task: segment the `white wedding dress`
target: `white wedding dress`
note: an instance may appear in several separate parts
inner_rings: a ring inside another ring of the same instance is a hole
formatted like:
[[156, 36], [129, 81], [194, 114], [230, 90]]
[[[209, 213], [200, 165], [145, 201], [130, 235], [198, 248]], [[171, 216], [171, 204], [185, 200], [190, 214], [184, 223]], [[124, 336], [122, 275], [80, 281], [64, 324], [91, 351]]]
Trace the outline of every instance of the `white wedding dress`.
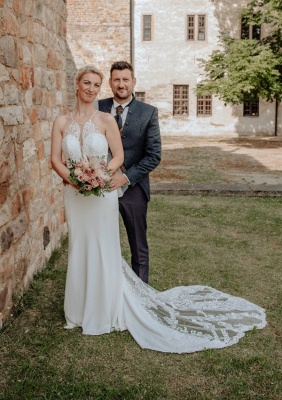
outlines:
[[[265, 313], [262, 308], [246, 300], [223, 293], [207, 286], [176, 287], [161, 293], [140, 280], [121, 256], [119, 232], [118, 203], [117, 191], [106, 193], [104, 197], [91, 196], [85, 197], [68, 184], [65, 188], [64, 197], [69, 236], [69, 253], [65, 297], [66, 330], [81, 326], [83, 334], [98, 335], [117, 330], [128, 330], [139, 345], [143, 348], [172, 353], [188, 353], [211, 348], [221, 348], [235, 344], [249, 330], [255, 327], [262, 328], [266, 325]], [[63, 152], [66, 159], [79, 160], [93, 155], [108, 157], [108, 144], [106, 139], [93, 124], [92, 118], [82, 126], [72, 121], [63, 138]]]

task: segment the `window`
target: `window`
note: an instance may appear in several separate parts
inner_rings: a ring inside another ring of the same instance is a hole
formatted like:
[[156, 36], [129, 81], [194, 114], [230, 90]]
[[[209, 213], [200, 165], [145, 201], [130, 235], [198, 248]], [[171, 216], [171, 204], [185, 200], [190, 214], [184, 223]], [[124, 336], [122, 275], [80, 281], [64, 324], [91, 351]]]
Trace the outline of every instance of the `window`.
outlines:
[[252, 28], [252, 39], [260, 40], [261, 36], [261, 26], [259, 25], [253, 25]]
[[212, 99], [211, 95], [207, 95], [209, 96], [201, 96], [197, 98], [197, 115], [212, 115]]
[[244, 24], [242, 20], [241, 29], [241, 39], [249, 39], [249, 25]]
[[196, 40], [201, 41], [205, 41], [206, 39], [206, 16], [204, 15], [197, 15], [199, 16], [191, 15], [187, 15], [187, 40], [190, 41]]
[[174, 85], [173, 88], [173, 115], [188, 115], [188, 94], [189, 86], [187, 85]]
[[187, 18], [187, 40], [194, 40], [195, 38], [195, 16], [193, 15], [188, 15]]
[[205, 15], [199, 15], [198, 18], [198, 40], [200, 41], [205, 40]]
[[136, 100], [143, 102], [145, 102], [145, 92], [135, 92], [135, 96]]
[[255, 101], [246, 103], [243, 104], [243, 116], [259, 116], [259, 100]]
[[152, 39], [152, 16], [150, 15], [143, 15], [143, 41], [151, 41]]
[[241, 26], [241, 39], [253, 39], [260, 40], [261, 36], [261, 26], [259, 25], [248, 25], [244, 19], [242, 19]]

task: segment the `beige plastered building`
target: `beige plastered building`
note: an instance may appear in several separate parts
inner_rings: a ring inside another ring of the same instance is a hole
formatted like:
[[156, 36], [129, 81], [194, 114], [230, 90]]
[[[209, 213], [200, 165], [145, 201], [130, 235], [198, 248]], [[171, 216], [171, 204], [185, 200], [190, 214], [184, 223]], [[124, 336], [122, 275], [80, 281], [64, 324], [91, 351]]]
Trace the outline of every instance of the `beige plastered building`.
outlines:
[[[212, 0], [198, 0], [194, 1], [174, 0], [134, 0], [132, 7], [133, 31], [132, 56], [137, 78], [136, 93], [144, 97], [146, 101], [158, 107], [159, 111], [162, 135], [182, 135], [197, 136], [238, 134], [239, 135], [256, 135], [273, 136], [275, 132], [275, 103], [270, 103], [260, 99], [257, 107], [249, 109], [247, 104], [244, 112], [243, 105], [234, 106], [225, 104], [213, 95], [206, 103], [206, 99], [197, 99], [194, 89], [204, 76], [199, 64], [199, 58], [207, 59], [212, 51], [220, 48], [219, 37], [221, 32], [225, 32], [236, 38], [240, 39], [242, 29], [241, 24], [240, 9], [248, 1]], [[278, 108], [277, 134], [282, 136], [282, 105]], [[180, 115], [178, 104], [186, 102], [184, 113], [180, 106]], [[262, 26], [259, 31], [262, 36], [266, 33], [266, 27]], [[248, 32], [251, 39], [253, 34], [251, 26]]]
[[[232, 1], [228, 0], [197, 0], [193, 1], [183, 0], [86, 0], [82, 3], [75, 0], [67, 0], [68, 17], [67, 22], [67, 41], [72, 59], [76, 68], [91, 62], [96, 65], [106, 74], [100, 95], [101, 98], [112, 95], [108, 84], [109, 70], [112, 62], [119, 60], [130, 60], [134, 66], [137, 80], [136, 96], [158, 107], [162, 135], [187, 135], [192, 136], [231, 135], [246, 135], [273, 136], [275, 132], [275, 103], [270, 103], [259, 99], [257, 106], [244, 109], [243, 105], [234, 106], [225, 104], [213, 95], [209, 101], [197, 99], [194, 89], [204, 76], [199, 64], [199, 58], [207, 59], [213, 50], [220, 48], [219, 37], [222, 31], [240, 40], [242, 32], [240, 10], [249, 0]], [[277, 115], [277, 135], [282, 135], [282, 107], [280, 104]], [[73, 64], [67, 64], [69, 78], [73, 75]], [[266, 34], [266, 27], [262, 26], [259, 31], [262, 36]], [[252, 27], [249, 28], [249, 38], [253, 37]], [[73, 104], [69, 95], [69, 109]]]

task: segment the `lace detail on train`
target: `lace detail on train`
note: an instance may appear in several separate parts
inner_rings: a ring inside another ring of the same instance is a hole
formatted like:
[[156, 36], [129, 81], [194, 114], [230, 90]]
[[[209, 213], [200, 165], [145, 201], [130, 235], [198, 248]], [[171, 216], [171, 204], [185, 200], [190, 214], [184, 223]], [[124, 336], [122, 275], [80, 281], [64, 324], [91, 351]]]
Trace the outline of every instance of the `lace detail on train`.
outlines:
[[140, 327], [134, 331], [130, 331], [137, 342], [143, 347], [151, 348], [149, 337], [156, 336], [158, 350], [169, 352], [189, 352], [202, 350], [206, 348], [220, 348], [236, 344], [240, 338], [244, 336], [245, 332], [254, 328], [263, 328], [266, 324], [265, 314], [263, 309], [244, 299], [232, 296], [207, 286], [196, 285], [185, 287], [178, 287], [162, 292], [158, 291], [141, 281], [123, 259], [124, 290], [126, 299], [131, 302], [130, 308], [138, 308], [139, 319], [143, 317], [139, 314], [144, 313], [144, 318], [147, 322], [148, 332], [142, 331]]

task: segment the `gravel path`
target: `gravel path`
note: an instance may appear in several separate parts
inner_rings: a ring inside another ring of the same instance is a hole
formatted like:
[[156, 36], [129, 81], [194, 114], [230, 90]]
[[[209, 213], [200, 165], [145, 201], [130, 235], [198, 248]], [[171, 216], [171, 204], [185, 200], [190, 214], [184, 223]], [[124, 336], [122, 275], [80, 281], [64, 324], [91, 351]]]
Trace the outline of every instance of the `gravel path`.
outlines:
[[235, 136], [221, 137], [208, 137], [166, 136], [162, 138], [163, 152], [180, 149], [192, 149], [201, 152], [206, 151], [209, 155], [209, 159], [214, 156], [213, 165], [221, 170], [225, 169], [232, 178], [232, 184], [198, 184], [197, 182], [181, 184], [156, 182], [152, 182], [152, 192], [157, 193], [171, 192], [196, 193], [211, 192], [218, 193], [228, 193], [241, 192], [247, 194], [257, 194], [282, 195], [282, 137], [239, 137]]

